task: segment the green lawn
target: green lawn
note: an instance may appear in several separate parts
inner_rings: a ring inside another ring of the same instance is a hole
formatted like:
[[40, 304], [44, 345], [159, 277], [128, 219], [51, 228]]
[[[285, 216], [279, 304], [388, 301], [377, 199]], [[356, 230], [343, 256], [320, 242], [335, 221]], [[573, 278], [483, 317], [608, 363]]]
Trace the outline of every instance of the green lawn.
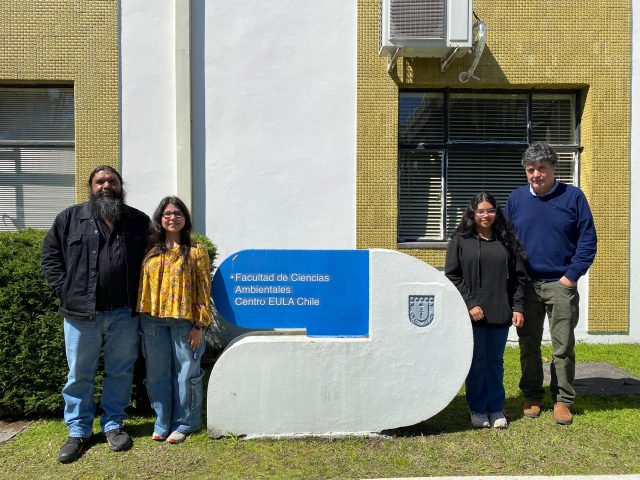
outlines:
[[[55, 457], [68, 432], [61, 420], [40, 420], [12, 441], [0, 446], [0, 470], [5, 478], [149, 478], [354, 478], [465, 475], [559, 475], [640, 473], [640, 396], [613, 397], [581, 396], [576, 403], [574, 424], [566, 427], [554, 425], [548, 407], [539, 419], [523, 418], [518, 411], [522, 400], [517, 387], [519, 369], [517, 348], [508, 348], [505, 361], [507, 397], [506, 414], [512, 422], [507, 430], [471, 430], [469, 426], [464, 397], [460, 395], [441, 413], [422, 424], [390, 432], [390, 437], [334, 440], [313, 440], [247, 441], [231, 438], [211, 441], [204, 432], [190, 437], [183, 445], [174, 446], [150, 440], [153, 419], [141, 417], [130, 419], [126, 428], [134, 438], [134, 448], [128, 452], [112, 453], [104, 441], [95, 445], [76, 463], [60, 465]], [[578, 361], [607, 361], [640, 377], [640, 345], [591, 345], [579, 344]], [[545, 347], [544, 356], [549, 358], [549, 349]], [[547, 396], [544, 407], [552, 405]]]

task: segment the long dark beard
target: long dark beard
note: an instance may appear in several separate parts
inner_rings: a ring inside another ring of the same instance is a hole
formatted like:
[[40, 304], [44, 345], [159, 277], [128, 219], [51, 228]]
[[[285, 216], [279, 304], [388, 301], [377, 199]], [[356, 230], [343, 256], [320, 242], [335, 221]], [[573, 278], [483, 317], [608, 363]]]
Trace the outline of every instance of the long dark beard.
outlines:
[[116, 224], [120, 219], [122, 215], [124, 204], [124, 195], [122, 192], [116, 193], [114, 192], [112, 196], [104, 196], [101, 194], [97, 194], [91, 193], [90, 198], [91, 209], [98, 218], [109, 221]]

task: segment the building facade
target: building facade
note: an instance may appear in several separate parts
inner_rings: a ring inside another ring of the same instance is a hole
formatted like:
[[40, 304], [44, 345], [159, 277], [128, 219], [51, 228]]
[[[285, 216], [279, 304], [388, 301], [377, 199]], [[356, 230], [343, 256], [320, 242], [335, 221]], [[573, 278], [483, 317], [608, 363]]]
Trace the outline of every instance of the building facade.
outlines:
[[[640, 318], [635, 314], [640, 284], [640, 260], [634, 238], [638, 237], [640, 137], [638, 95], [640, 84], [640, 8], [628, 0], [573, 2], [474, 0], [473, 12], [486, 26], [486, 45], [472, 79], [463, 83], [458, 76], [472, 67], [472, 55], [454, 59], [443, 74], [438, 58], [399, 57], [390, 69], [389, 57], [378, 55], [380, 0], [305, 2], [286, 0], [265, 5], [250, 1], [156, 0], [14, 2], [2, 2], [3, 18], [0, 22], [0, 103], [20, 110], [15, 89], [42, 89], [31, 103], [48, 112], [49, 124], [67, 126], [25, 143], [30, 132], [4, 126], [13, 116], [0, 114], [0, 156], [0, 195], [15, 202], [7, 229], [31, 225], [18, 217], [34, 209], [28, 182], [57, 202], [47, 202], [42, 222], [62, 204], [86, 198], [85, 178], [95, 165], [105, 163], [121, 166], [130, 204], [151, 213], [163, 195], [178, 194], [192, 206], [196, 229], [216, 241], [222, 258], [246, 248], [301, 248], [322, 249], [387, 248], [413, 255], [439, 268], [443, 267], [447, 236], [473, 192], [490, 188], [502, 201], [510, 189], [527, 181], [517, 160], [530, 141], [543, 140], [555, 144], [561, 155], [560, 178], [581, 187], [591, 204], [600, 243], [596, 261], [579, 286], [582, 300], [578, 338], [595, 342], [640, 341]], [[23, 165], [36, 165], [43, 156], [51, 159], [44, 172], [22, 172]], [[49, 186], [45, 176], [62, 164], [68, 171]], [[73, 95], [72, 112], [49, 100], [64, 97], [66, 106]]]
[[[487, 26], [487, 44], [475, 73], [479, 79], [462, 84], [457, 77], [470, 66], [471, 58], [456, 59], [445, 73], [440, 72], [440, 59], [399, 58], [397, 68], [387, 75], [387, 59], [376, 54], [379, 7], [376, 1], [359, 1], [358, 72], [358, 125], [358, 189], [357, 204], [358, 248], [398, 248], [439, 267], [443, 265], [446, 243], [423, 241], [407, 227], [407, 236], [402, 236], [402, 207], [409, 211], [415, 206], [403, 197], [417, 187], [402, 182], [403, 157], [412, 140], [402, 113], [403, 96], [440, 92], [448, 100], [449, 130], [449, 143], [462, 150], [449, 155], [443, 177], [448, 175], [451, 182], [443, 192], [440, 202], [453, 207], [464, 205], [474, 191], [513, 184], [515, 177], [496, 181], [495, 176], [514, 174], [508, 169], [518, 161], [517, 144], [539, 139], [561, 145], [561, 160], [566, 162], [559, 176], [580, 186], [590, 201], [599, 237], [598, 255], [587, 277], [580, 281], [581, 309], [580, 337], [597, 342], [639, 337], [630, 322], [630, 253], [630, 161], [631, 129], [630, 116], [631, 74], [631, 2], [595, 2], [588, 7], [574, 2], [509, 2], [476, 0], [473, 5], [474, 12]], [[514, 133], [518, 95], [523, 109], [529, 109], [533, 125], [518, 138]], [[446, 233], [455, 223], [455, 212], [442, 219], [444, 235], [432, 234], [432, 239], [446, 240]], [[475, 119], [474, 109], [483, 109], [483, 119], [494, 114], [498, 119], [481, 124], [460, 125]], [[500, 131], [484, 135], [489, 144], [481, 153], [478, 139], [474, 136], [481, 127]], [[422, 197], [437, 200], [437, 193], [421, 192]], [[428, 216], [441, 212], [440, 204]], [[425, 140], [434, 132], [423, 132]], [[523, 172], [519, 183], [527, 182]], [[540, 125], [547, 131], [535, 131]], [[508, 117], [508, 125], [500, 124]]]
[[99, 164], [117, 165], [119, 161], [119, 128], [118, 3], [109, 1], [78, 1], [54, 0], [43, 2], [9, 0], [0, 3], [0, 214], [0, 231], [26, 227], [47, 228], [58, 211], [81, 198], [86, 198], [87, 192], [85, 181], [92, 169]]

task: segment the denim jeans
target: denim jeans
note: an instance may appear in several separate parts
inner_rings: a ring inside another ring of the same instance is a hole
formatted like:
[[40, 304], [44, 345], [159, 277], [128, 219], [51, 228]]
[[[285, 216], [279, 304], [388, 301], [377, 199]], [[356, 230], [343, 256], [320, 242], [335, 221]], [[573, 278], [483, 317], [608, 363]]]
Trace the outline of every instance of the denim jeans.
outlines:
[[204, 372], [200, 367], [201, 357], [205, 349], [204, 334], [202, 343], [194, 351], [188, 343], [188, 335], [193, 326], [191, 321], [169, 318], [159, 318], [146, 314], [141, 314], [141, 323], [143, 335], [143, 353], [145, 358], [147, 375], [145, 382], [152, 406], [157, 416], [153, 432], [166, 437], [173, 431], [188, 433], [196, 431], [201, 427], [201, 412], [203, 397], [203, 380]]
[[541, 281], [533, 281], [530, 285], [526, 300], [524, 326], [518, 330], [522, 374], [519, 386], [527, 399], [542, 400], [544, 395], [543, 380], [543, 367], [541, 353], [541, 345], [545, 315], [548, 317], [550, 334], [552, 342], [552, 353], [550, 389], [553, 401], [573, 405], [575, 398], [575, 391], [573, 386], [575, 374], [575, 338], [574, 331], [579, 319], [579, 295], [576, 287], [566, 287], [558, 281], [549, 282]]
[[490, 328], [473, 326], [474, 349], [471, 367], [465, 382], [467, 403], [471, 412], [478, 413], [495, 413], [504, 411], [505, 392], [503, 380], [504, 370], [503, 359], [509, 328]]
[[105, 375], [100, 403], [104, 413], [99, 424], [104, 432], [123, 427], [123, 422], [126, 417], [125, 408], [129, 405], [131, 395], [134, 363], [138, 356], [139, 342], [139, 320], [137, 316], [132, 317], [130, 308], [119, 308], [111, 311], [97, 312], [95, 320], [64, 318], [64, 329], [66, 354], [69, 370], [67, 382], [62, 391], [65, 403], [64, 418], [72, 437], [90, 436], [92, 432], [95, 413], [94, 391], [96, 371], [101, 350], [103, 351]]

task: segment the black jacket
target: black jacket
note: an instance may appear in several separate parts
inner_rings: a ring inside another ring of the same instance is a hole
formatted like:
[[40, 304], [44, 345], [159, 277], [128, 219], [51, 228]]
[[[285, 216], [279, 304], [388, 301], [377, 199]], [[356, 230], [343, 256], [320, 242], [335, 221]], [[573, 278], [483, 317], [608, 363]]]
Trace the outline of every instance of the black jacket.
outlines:
[[[58, 215], [44, 240], [41, 259], [42, 271], [54, 293], [60, 300], [59, 311], [64, 317], [90, 319], [95, 318], [96, 304], [96, 291], [98, 276], [99, 233], [89, 203], [83, 203], [66, 209]], [[126, 276], [128, 300], [129, 305], [133, 310], [136, 304], [141, 263], [146, 250], [148, 229], [150, 224], [149, 217], [141, 211], [125, 205], [117, 240], [124, 245], [126, 264]]]
[[445, 268], [445, 274], [459, 290], [469, 310], [478, 305], [483, 309], [485, 319], [472, 323], [476, 326], [488, 326], [505, 327], [511, 325], [513, 311], [524, 312], [525, 294], [528, 278], [523, 259], [518, 255], [511, 255], [499, 240], [480, 240], [476, 234], [466, 238], [456, 233], [448, 244]]

